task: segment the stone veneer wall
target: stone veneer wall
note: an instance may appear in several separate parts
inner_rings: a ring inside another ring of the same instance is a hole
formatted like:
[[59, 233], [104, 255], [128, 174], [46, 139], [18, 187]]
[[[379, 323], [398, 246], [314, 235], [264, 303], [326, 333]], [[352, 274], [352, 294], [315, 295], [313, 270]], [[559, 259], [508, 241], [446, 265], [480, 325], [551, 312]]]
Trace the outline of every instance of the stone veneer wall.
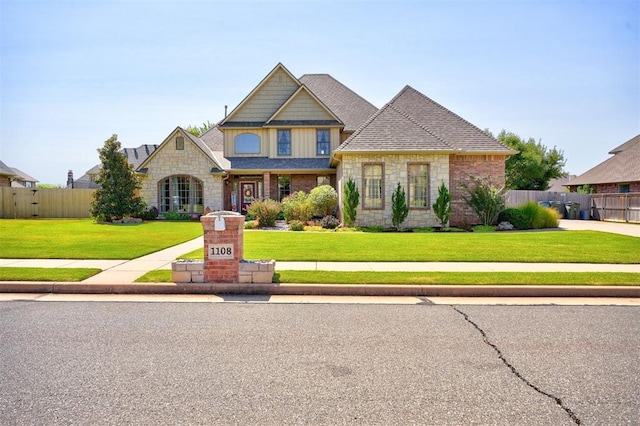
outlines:
[[[358, 155], [344, 154], [338, 172], [339, 186], [337, 191], [342, 202], [342, 188], [345, 182], [351, 177], [355, 180], [360, 194], [360, 204], [357, 209], [356, 226], [375, 226], [392, 227], [392, 206], [391, 199], [399, 181], [405, 192], [408, 192], [408, 180], [407, 163], [429, 163], [430, 190], [429, 194], [428, 209], [410, 209], [409, 214], [402, 226], [409, 227], [421, 227], [439, 225], [439, 221], [436, 217], [431, 206], [437, 197], [438, 193], [438, 188], [443, 181], [449, 187], [449, 155], [410, 154], [378, 155]], [[384, 209], [375, 210], [362, 208], [363, 192], [363, 167], [364, 163], [384, 163], [384, 169], [383, 187], [384, 193]]]
[[184, 136], [184, 150], [176, 150], [175, 137], [182, 134], [174, 133], [154, 154], [148, 165], [148, 173], [142, 176], [142, 187], [140, 193], [147, 205], [158, 208], [158, 182], [170, 176], [177, 175], [191, 175], [202, 181], [203, 189], [203, 210], [209, 209], [213, 211], [223, 210], [223, 182], [221, 176], [211, 174], [211, 170], [214, 165], [210, 159], [196, 146], [192, 143], [188, 136]]
[[463, 199], [464, 193], [463, 188], [463, 184], [472, 185], [471, 177], [474, 176], [483, 179], [489, 178], [499, 189], [505, 185], [505, 165], [506, 157], [501, 155], [452, 155], [450, 159], [450, 180], [451, 184], [450, 189], [452, 197], [452, 212], [450, 222], [451, 226], [457, 226], [466, 222], [472, 224], [479, 224], [481, 222], [477, 215], [466, 205]]

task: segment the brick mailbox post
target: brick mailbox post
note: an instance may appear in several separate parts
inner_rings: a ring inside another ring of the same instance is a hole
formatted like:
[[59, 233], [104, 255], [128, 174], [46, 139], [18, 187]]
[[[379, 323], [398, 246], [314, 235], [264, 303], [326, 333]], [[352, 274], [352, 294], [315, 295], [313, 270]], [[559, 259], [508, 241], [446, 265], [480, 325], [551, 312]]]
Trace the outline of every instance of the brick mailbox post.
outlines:
[[243, 246], [244, 216], [236, 212], [218, 211], [200, 217], [204, 233], [204, 261], [176, 261], [172, 262], [173, 281], [177, 283], [271, 283], [273, 278], [275, 267], [275, 261], [269, 260], [248, 261], [243, 259]]
[[244, 216], [234, 212], [221, 211], [208, 214], [200, 218], [204, 232], [204, 282], [235, 283], [239, 282], [239, 266], [243, 258], [243, 242]]

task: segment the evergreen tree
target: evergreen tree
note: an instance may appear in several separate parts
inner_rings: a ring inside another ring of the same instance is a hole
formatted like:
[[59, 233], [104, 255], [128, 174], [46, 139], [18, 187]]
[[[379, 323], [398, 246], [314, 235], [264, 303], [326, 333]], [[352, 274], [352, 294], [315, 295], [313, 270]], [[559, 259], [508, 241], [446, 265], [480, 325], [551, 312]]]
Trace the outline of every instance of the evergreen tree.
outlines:
[[136, 194], [141, 185], [132, 167], [128, 162], [126, 157], [121, 151], [121, 145], [114, 133], [98, 151], [102, 166], [96, 180], [100, 187], [94, 192], [90, 212], [92, 217], [96, 220], [110, 222], [128, 216], [136, 217], [141, 215], [145, 207], [144, 201]]
[[395, 228], [399, 229], [402, 224], [408, 216], [409, 211], [406, 200], [406, 194], [404, 190], [398, 181], [397, 187], [392, 196], [392, 223]]
[[451, 195], [443, 181], [439, 188], [438, 193], [438, 197], [436, 201], [432, 206], [434, 210], [435, 215], [440, 221], [443, 227], [445, 227], [449, 221], [450, 216], [451, 212]]
[[343, 217], [346, 227], [352, 227], [356, 220], [357, 211], [357, 207], [359, 204], [359, 192], [356, 185], [355, 181], [350, 177], [345, 184], [343, 191], [344, 196], [343, 209]]

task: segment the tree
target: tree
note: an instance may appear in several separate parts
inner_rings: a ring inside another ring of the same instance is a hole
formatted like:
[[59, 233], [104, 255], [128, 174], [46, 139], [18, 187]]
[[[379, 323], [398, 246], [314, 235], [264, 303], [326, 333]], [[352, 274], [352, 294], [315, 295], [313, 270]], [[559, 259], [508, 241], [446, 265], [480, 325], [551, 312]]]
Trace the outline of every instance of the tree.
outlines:
[[355, 182], [350, 176], [344, 185], [343, 192], [344, 196], [343, 209], [343, 216], [346, 227], [352, 227], [356, 220], [357, 208], [359, 204], [359, 192]]
[[205, 133], [216, 125], [207, 121], [207, 122], [202, 124], [202, 126], [197, 126], [189, 125], [184, 129], [189, 133], [190, 133], [195, 136], [198, 137]]
[[507, 159], [505, 166], [506, 184], [506, 189], [539, 190], [548, 190], [550, 180], [566, 176], [564, 169], [566, 162], [563, 151], [554, 147], [550, 149], [531, 138], [526, 141], [522, 139], [516, 134], [502, 130], [497, 137], [498, 141], [519, 152]]
[[461, 186], [466, 193], [463, 197], [465, 202], [477, 215], [485, 226], [492, 225], [496, 220], [499, 214], [504, 208], [504, 204], [503, 191], [495, 186], [489, 179], [484, 180], [471, 176], [473, 184], [472, 188], [465, 183]]
[[438, 197], [436, 201], [432, 206], [434, 210], [436, 217], [440, 220], [442, 227], [445, 227], [449, 220], [451, 212], [451, 202], [452, 198], [450, 193], [444, 182], [442, 182], [439, 188], [438, 193]]
[[135, 193], [142, 187], [132, 167], [128, 162], [126, 156], [120, 151], [121, 145], [115, 134], [105, 142], [103, 146], [98, 152], [102, 165], [96, 180], [100, 187], [94, 192], [90, 210], [91, 216], [96, 220], [110, 222], [127, 216], [140, 217], [145, 207], [145, 202]]
[[406, 201], [406, 194], [404, 190], [398, 181], [397, 187], [392, 196], [392, 220], [393, 226], [399, 229], [403, 222], [404, 222], [408, 215], [409, 210]]

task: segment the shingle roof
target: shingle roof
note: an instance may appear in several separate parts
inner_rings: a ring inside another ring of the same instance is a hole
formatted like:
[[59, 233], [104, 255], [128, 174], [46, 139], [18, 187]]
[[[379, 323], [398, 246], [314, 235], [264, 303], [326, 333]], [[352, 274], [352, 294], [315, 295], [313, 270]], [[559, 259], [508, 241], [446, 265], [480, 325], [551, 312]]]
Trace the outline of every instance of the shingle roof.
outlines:
[[258, 171], [271, 170], [289, 170], [312, 169], [330, 169], [329, 158], [285, 158], [245, 157], [228, 157], [227, 159], [230, 163], [230, 168], [240, 170], [254, 170]]
[[133, 166], [134, 170], [138, 168], [142, 162], [152, 154], [158, 147], [158, 145], [152, 144], [144, 144], [136, 148], [124, 148], [120, 151], [125, 154], [128, 162]]
[[19, 177], [21, 181], [28, 182], [39, 182], [39, 181], [31, 176], [20, 170], [12, 167], [11, 170], [13, 171], [15, 175]]
[[0, 160], [0, 175], [13, 176], [16, 174], [13, 171], [13, 170]]
[[640, 134], [612, 151], [615, 155], [601, 163], [569, 182], [568, 185], [573, 186], [609, 183], [623, 183], [636, 182], [640, 181]]
[[363, 123], [377, 111], [376, 107], [328, 74], [305, 74], [298, 79], [303, 84], [328, 108], [343, 122], [345, 126], [344, 130], [348, 132], [356, 131]]
[[[409, 86], [405, 86], [395, 97], [339, 147], [337, 151], [347, 152], [354, 151], [412, 151], [416, 150], [469, 153], [490, 153], [511, 154], [515, 152], [459, 116]], [[382, 136], [375, 136], [379, 132], [384, 132], [388, 129]]]

